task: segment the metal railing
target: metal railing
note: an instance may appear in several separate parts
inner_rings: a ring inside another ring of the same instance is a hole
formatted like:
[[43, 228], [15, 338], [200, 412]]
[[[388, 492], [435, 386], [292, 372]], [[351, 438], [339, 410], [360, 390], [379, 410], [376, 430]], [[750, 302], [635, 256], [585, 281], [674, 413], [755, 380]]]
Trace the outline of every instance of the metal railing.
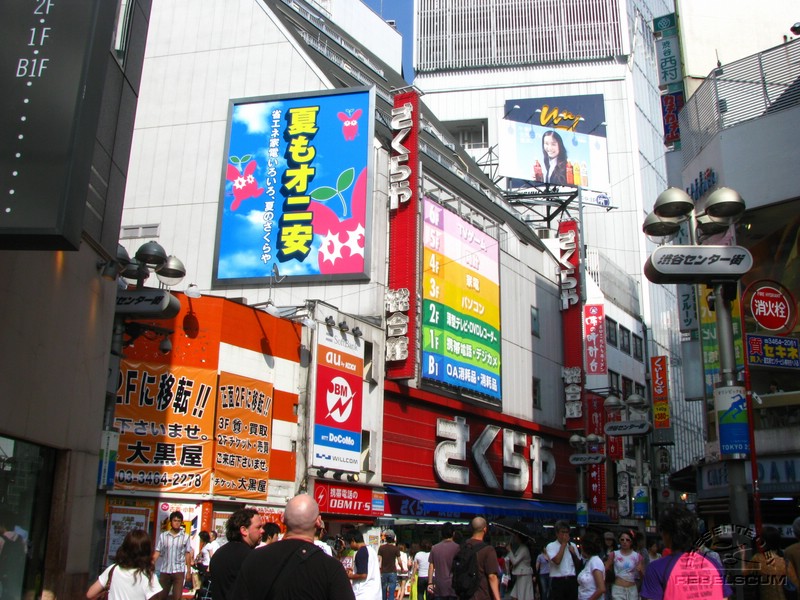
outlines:
[[679, 115], [684, 166], [688, 165], [710, 142], [719, 132], [735, 125], [795, 106], [800, 105], [800, 38], [776, 47], [720, 67], [712, 71], [703, 83], [686, 103]]

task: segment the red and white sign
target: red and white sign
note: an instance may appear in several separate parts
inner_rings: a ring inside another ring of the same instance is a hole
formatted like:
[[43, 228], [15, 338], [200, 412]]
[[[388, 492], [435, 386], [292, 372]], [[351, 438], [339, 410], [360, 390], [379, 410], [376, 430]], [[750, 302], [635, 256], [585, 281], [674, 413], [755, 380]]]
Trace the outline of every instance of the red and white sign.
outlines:
[[[390, 328], [387, 332], [386, 355], [386, 378], [391, 379], [410, 379], [416, 375], [417, 352], [417, 315], [419, 244], [418, 192], [419, 152], [418, 140], [419, 124], [419, 96], [415, 91], [395, 94], [391, 120], [392, 133], [389, 184], [390, 208], [389, 225], [390, 231], [389, 246], [389, 293], [387, 297], [387, 322]], [[403, 295], [402, 309], [392, 306], [388, 298]]]
[[[562, 328], [564, 343], [564, 372], [569, 376], [564, 378], [566, 387], [572, 384], [583, 387], [583, 312], [581, 306], [581, 286], [579, 264], [579, 235], [577, 222], [573, 220], [560, 221], [558, 228], [561, 310], [562, 318]], [[573, 397], [565, 386], [566, 430], [582, 430], [584, 427], [582, 399]]]
[[603, 304], [586, 304], [584, 308], [584, 346], [586, 371], [587, 375], [601, 374], [607, 374], [607, 353], [604, 308]]
[[794, 300], [790, 292], [780, 284], [774, 283], [758, 285], [754, 290], [749, 302], [750, 311], [757, 324], [770, 332], [789, 331], [796, 317]]
[[353, 515], [380, 516], [384, 515], [384, 493], [376, 491], [370, 488], [333, 484], [325, 482], [315, 481], [314, 496], [320, 508], [320, 512], [327, 513]]

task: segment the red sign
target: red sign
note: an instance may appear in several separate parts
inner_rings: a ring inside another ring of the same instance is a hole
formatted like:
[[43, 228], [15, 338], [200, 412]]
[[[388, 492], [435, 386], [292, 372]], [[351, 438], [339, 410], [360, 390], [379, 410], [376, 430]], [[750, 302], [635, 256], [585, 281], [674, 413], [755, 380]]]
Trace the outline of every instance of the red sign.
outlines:
[[320, 512], [337, 514], [382, 516], [384, 512], [384, 493], [375, 491], [371, 488], [334, 484], [325, 482], [315, 481], [314, 496], [320, 508]]
[[409, 379], [414, 377], [416, 372], [417, 350], [416, 336], [417, 326], [417, 306], [418, 288], [417, 279], [419, 243], [418, 194], [419, 147], [418, 142], [419, 120], [419, 97], [416, 92], [410, 91], [395, 95], [391, 123], [393, 133], [389, 180], [390, 211], [389, 222], [390, 234], [389, 245], [389, 291], [404, 296], [404, 310], [394, 312], [386, 317], [390, 325], [403, 322], [396, 336], [391, 329], [387, 331], [386, 377], [390, 379]]
[[607, 374], [607, 355], [604, 306], [600, 304], [586, 304], [584, 308], [584, 326], [585, 362], [587, 375], [592, 374]]
[[751, 313], [756, 322], [765, 329], [774, 332], [791, 330], [791, 326], [796, 317], [794, 309], [795, 304], [790, 292], [778, 283], [771, 283], [758, 286], [752, 294], [749, 304]]
[[[581, 306], [581, 286], [579, 264], [579, 235], [577, 222], [573, 220], [560, 221], [558, 228], [559, 251], [560, 291], [562, 318], [562, 328], [564, 344], [564, 362], [565, 372], [569, 374], [569, 382], [565, 377], [565, 384], [583, 385], [583, 314]], [[566, 410], [566, 430], [582, 430], [584, 426], [582, 399], [574, 400], [571, 395], [565, 398]]]
[[654, 429], [666, 429], [670, 427], [669, 390], [667, 356], [655, 356], [651, 358], [651, 368], [653, 403], [653, 423]]

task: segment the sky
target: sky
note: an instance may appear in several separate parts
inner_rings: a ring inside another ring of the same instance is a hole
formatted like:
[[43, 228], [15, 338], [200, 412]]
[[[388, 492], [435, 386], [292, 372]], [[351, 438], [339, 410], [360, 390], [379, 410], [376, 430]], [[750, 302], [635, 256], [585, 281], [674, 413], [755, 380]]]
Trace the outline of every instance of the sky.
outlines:
[[403, 36], [403, 70], [406, 81], [411, 83], [414, 77], [413, 70], [413, 12], [414, 0], [361, 0], [385, 20], [395, 20], [397, 28]]

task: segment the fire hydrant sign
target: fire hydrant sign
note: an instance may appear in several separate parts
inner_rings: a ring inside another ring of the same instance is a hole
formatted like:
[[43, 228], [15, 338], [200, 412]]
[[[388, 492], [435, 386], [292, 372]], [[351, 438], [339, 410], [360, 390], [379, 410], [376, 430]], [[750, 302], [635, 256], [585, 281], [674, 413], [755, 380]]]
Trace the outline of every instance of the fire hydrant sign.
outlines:
[[312, 465], [348, 472], [360, 472], [364, 347], [362, 339], [332, 326], [319, 331], [317, 352], [318, 362], [317, 372]]

